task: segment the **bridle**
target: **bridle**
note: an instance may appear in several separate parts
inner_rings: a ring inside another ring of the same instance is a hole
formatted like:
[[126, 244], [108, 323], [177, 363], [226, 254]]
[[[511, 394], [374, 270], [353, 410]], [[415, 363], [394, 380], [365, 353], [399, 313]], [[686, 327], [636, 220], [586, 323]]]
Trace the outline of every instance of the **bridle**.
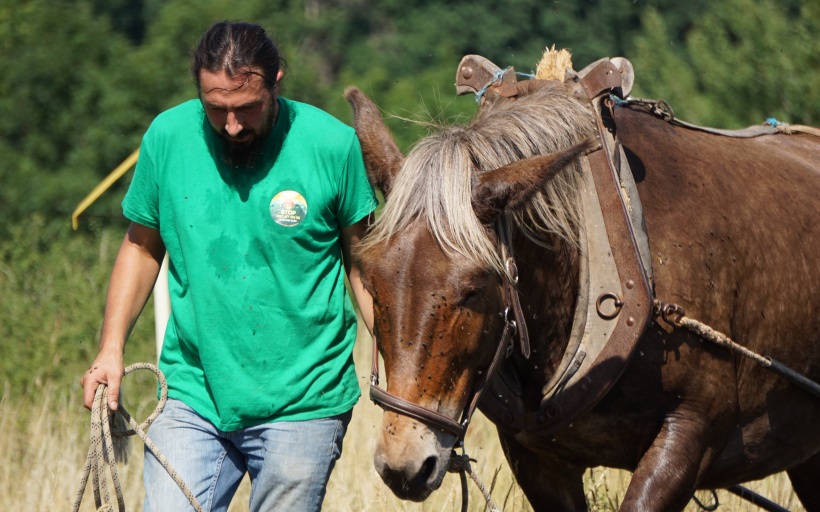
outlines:
[[512, 337], [518, 332], [522, 355], [528, 359], [530, 355], [529, 338], [517, 290], [518, 270], [511, 253], [509, 227], [503, 218], [496, 221], [496, 231], [505, 256], [506, 271], [503, 277], [503, 284], [505, 300], [505, 307], [503, 314], [505, 324], [492, 360], [487, 370], [476, 385], [471, 398], [458, 420], [426, 407], [421, 406], [392, 394], [379, 386], [378, 351], [378, 340], [373, 336], [373, 354], [371, 372], [370, 399], [384, 410], [389, 410], [420, 421], [425, 424], [456, 436], [455, 446], [461, 445], [472, 417], [482, 396], [489, 386], [491, 379], [496, 373], [503, 359], [511, 355], [513, 348]]

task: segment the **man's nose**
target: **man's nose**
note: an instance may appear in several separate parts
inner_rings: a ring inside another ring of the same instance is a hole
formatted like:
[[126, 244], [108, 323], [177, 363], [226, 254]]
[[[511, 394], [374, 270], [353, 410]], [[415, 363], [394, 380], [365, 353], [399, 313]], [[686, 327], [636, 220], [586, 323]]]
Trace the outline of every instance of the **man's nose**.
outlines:
[[243, 127], [240, 120], [237, 116], [235, 112], [228, 112], [225, 127], [226, 132], [232, 137], [236, 136], [242, 131]]

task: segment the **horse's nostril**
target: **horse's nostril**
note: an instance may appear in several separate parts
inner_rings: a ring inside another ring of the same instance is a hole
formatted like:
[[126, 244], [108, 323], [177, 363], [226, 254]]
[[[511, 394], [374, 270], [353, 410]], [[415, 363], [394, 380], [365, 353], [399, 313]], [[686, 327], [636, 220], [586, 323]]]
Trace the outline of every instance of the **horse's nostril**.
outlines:
[[418, 483], [422, 485], [422, 486], [426, 486], [433, 475], [437, 465], [438, 457], [434, 456], [429, 456], [424, 462], [420, 468], [417, 478]]

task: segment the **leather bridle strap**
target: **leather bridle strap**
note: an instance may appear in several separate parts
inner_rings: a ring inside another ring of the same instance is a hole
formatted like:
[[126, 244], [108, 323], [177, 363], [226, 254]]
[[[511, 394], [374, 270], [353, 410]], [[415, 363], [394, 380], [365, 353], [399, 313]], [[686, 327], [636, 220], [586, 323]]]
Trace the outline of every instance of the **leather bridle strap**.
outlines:
[[424, 423], [438, 428], [454, 435], [458, 438], [462, 438], [466, 430], [466, 426], [438, 412], [413, 403], [389, 393], [376, 384], [371, 383], [370, 392], [370, 399], [385, 410], [389, 410], [418, 420]]
[[519, 275], [517, 266], [512, 256], [511, 239], [509, 226], [503, 218], [498, 220], [496, 230], [498, 234], [500, 244], [506, 254], [505, 267], [507, 273], [504, 283], [505, 296], [508, 306], [512, 308], [515, 320], [518, 325], [519, 341], [521, 353], [528, 360], [531, 353], [528, 331], [523, 312], [520, 303], [517, 287]]
[[[379, 386], [378, 353], [377, 338], [373, 336], [373, 354], [371, 374], [370, 399], [382, 408], [416, 419], [428, 425], [457, 436], [455, 445], [459, 445], [463, 440], [472, 417], [483, 394], [488, 387], [491, 378], [495, 374], [510, 346], [512, 337], [522, 322], [522, 317], [517, 321], [509, 318], [509, 306], [504, 310], [505, 326], [490, 365], [477, 385], [472, 398], [462, 413], [460, 422], [431, 409], [419, 405], [391, 394]], [[509, 298], [510, 293], [517, 296], [509, 277], [505, 276], [505, 293]]]

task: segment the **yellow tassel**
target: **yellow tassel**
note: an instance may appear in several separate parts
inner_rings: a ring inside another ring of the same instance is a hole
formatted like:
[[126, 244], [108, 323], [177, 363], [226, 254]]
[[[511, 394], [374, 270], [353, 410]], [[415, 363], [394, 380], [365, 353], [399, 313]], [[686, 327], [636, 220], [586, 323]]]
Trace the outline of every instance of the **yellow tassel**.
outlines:
[[542, 57], [537, 65], [536, 74], [536, 79], [549, 80], [558, 80], [563, 82], [565, 78], [565, 71], [567, 67], [572, 68], [571, 55], [567, 49], [555, 50], [555, 45], [553, 44], [552, 48], [547, 47], [543, 53]]

